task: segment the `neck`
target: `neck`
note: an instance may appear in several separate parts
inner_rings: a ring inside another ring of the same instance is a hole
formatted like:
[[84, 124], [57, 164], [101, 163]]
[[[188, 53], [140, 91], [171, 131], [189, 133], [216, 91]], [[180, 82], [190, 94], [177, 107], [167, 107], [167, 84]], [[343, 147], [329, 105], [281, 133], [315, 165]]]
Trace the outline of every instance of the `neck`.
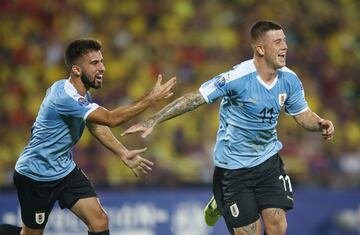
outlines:
[[269, 66], [263, 58], [260, 58], [254, 57], [254, 64], [256, 68], [257, 72], [262, 80], [267, 84], [271, 84], [273, 82], [277, 75], [277, 69], [275, 69]]
[[88, 90], [90, 89], [86, 87], [81, 80], [82, 79], [78, 76], [75, 76], [71, 75], [69, 80], [70, 82], [75, 88], [80, 95], [84, 96], [87, 90]]

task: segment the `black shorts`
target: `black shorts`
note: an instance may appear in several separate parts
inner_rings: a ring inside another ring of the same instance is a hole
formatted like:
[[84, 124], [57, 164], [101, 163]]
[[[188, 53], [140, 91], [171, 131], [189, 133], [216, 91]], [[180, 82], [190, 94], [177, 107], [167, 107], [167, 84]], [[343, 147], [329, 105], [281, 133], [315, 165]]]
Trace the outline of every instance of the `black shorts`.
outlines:
[[293, 196], [290, 179], [284, 170], [284, 165], [279, 155], [276, 154], [263, 163], [255, 167], [232, 170], [215, 167], [213, 179], [213, 193], [218, 206], [228, 226], [235, 228], [244, 226], [253, 223], [259, 218], [259, 214], [263, 209], [270, 208], [283, 208], [285, 211], [293, 208]]
[[80, 198], [98, 197], [92, 184], [80, 168], [76, 167], [73, 171], [65, 177], [59, 180], [44, 182], [40, 181], [36, 181], [20, 174], [15, 171], [14, 174], [14, 183], [17, 189], [18, 199], [20, 204], [22, 221], [28, 227], [34, 229], [40, 229], [45, 227], [50, 213], [56, 201], [58, 201], [61, 208], [71, 208]]

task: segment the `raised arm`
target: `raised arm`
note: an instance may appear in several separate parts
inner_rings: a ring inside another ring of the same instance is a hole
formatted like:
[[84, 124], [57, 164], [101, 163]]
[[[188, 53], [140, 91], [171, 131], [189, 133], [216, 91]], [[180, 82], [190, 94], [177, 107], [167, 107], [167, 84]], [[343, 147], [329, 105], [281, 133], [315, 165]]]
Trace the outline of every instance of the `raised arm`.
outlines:
[[153, 129], [157, 124], [170, 119], [195, 109], [206, 102], [201, 93], [197, 90], [198, 91], [191, 92], [179, 98], [167, 105], [153, 116], [144, 122], [135, 125], [126, 130], [122, 135], [122, 136], [136, 132], [143, 132], [142, 137], [144, 138], [151, 133]]
[[92, 135], [98, 139], [100, 143], [116, 155], [119, 156], [126, 166], [130, 168], [137, 177], [140, 172], [146, 174], [152, 170], [154, 163], [146, 159], [141, 157], [139, 154], [145, 151], [147, 148], [136, 150], [129, 150], [123, 145], [118, 141], [109, 128], [109, 127], [92, 123], [87, 123], [87, 126]]
[[304, 128], [309, 131], [317, 131], [322, 132], [322, 135], [325, 140], [330, 140], [333, 136], [334, 131], [334, 127], [331, 121], [329, 120], [323, 119], [321, 118], [316, 114], [309, 109], [295, 116], [294, 117], [294, 118], [298, 124], [302, 126]]
[[94, 123], [111, 127], [115, 127], [129, 120], [142, 112], [152, 105], [161, 100], [169, 97], [173, 95], [172, 89], [176, 82], [176, 78], [174, 77], [167, 82], [161, 86], [162, 75], [159, 75], [155, 86], [151, 92], [147, 95], [138, 101], [134, 103], [124, 107], [119, 107], [111, 111], [108, 110], [103, 107], [98, 107], [95, 111], [91, 112], [87, 118], [87, 121]]

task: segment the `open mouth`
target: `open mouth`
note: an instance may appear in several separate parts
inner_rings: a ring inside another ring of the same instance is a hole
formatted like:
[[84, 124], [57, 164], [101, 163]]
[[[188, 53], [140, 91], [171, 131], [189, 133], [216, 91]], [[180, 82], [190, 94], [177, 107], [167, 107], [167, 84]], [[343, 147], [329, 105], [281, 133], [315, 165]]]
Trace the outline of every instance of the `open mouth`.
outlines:
[[286, 58], [286, 54], [280, 54], [278, 55], [279, 61], [279, 62], [284, 63], [285, 63]]
[[103, 75], [98, 75], [94, 77], [97, 79], [95, 80], [102, 81], [103, 79]]

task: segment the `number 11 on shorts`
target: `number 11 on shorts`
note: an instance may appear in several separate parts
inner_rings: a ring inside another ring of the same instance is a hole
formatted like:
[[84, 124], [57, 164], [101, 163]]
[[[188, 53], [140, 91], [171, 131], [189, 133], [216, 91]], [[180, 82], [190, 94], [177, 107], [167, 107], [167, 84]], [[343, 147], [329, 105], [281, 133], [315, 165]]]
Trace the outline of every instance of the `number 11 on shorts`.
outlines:
[[[288, 189], [291, 193], [292, 192], [292, 188], [290, 178], [288, 175], [285, 175], [285, 177], [282, 175], [281, 175], [278, 177], [280, 178], [278, 179], [283, 181], [284, 190], [287, 191]], [[287, 186], [288, 184], [288, 188]]]

